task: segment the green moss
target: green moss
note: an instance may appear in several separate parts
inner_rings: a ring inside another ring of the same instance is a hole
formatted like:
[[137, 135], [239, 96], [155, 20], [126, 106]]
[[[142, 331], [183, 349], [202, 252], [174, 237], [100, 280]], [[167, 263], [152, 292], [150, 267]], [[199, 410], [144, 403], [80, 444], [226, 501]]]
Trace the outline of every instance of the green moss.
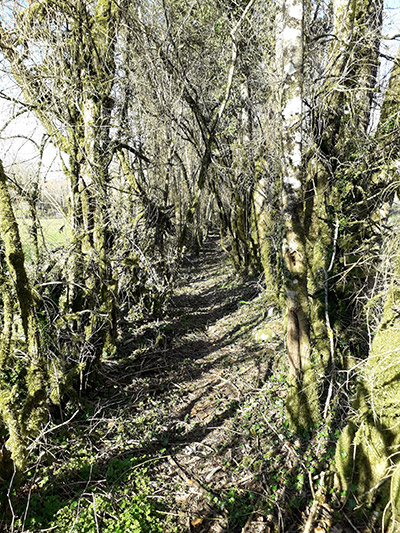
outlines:
[[8, 439], [6, 443], [6, 447], [10, 451], [12, 460], [18, 470], [22, 470], [25, 464], [27, 453], [27, 444], [22, 433], [18, 415], [19, 407], [15, 400], [19, 394], [18, 387], [14, 386], [11, 390], [0, 390], [0, 412], [2, 420], [7, 429], [8, 435]]
[[[354, 407], [356, 414], [339, 439], [335, 458], [336, 486], [347, 489], [351, 485], [356, 487], [357, 498], [364, 503], [371, 504], [377, 499], [381, 512], [386, 509], [384, 519], [389, 522], [400, 518], [399, 492], [398, 494], [400, 459], [398, 452], [400, 444], [400, 317], [396, 311], [400, 301], [399, 281], [400, 265], [400, 253], [398, 252], [395, 268], [395, 276], [389, 290], [380, 327], [373, 342], [371, 352], [365, 366], [363, 379], [358, 388], [358, 392]], [[344, 453], [347, 460], [341, 460]]]
[[[253, 196], [252, 215], [252, 231], [253, 239], [257, 244], [259, 249], [260, 259], [264, 274], [265, 282], [265, 290], [268, 296], [270, 302], [279, 305], [279, 299], [281, 280], [281, 275], [275, 250], [272, 244], [276, 238], [278, 231], [278, 216], [274, 206], [275, 200], [268, 202], [266, 201], [267, 191], [270, 186], [268, 182], [262, 177], [260, 177], [265, 170], [265, 160], [261, 158], [255, 162], [255, 178], [256, 182], [255, 189]], [[274, 186], [278, 191], [278, 183]]]
[[384, 516], [384, 523], [388, 529], [388, 533], [397, 533], [400, 529], [400, 465], [397, 465], [394, 470], [391, 477], [390, 486], [390, 515]]
[[[14, 328], [7, 324], [1, 336], [0, 375], [0, 412], [1, 418], [8, 431], [9, 437], [6, 444], [17, 470], [21, 470], [26, 462], [28, 442], [36, 438], [47, 417], [46, 402], [46, 393], [47, 375], [42, 355], [38, 321], [35, 312], [35, 305], [24, 264], [24, 255], [17, 225], [7, 187], [5, 174], [0, 161], [0, 235], [4, 245], [4, 253], [10, 277], [8, 282], [4, 282], [5, 272], [1, 286], [6, 322], [10, 320], [14, 308], [18, 308], [18, 319]], [[27, 362], [19, 356], [21, 352], [27, 353]]]
[[399, 104], [400, 98], [400, 52], [399, 50], [391, 75], [388, 88], [386, 92], [381, 114], [378, 132], [378, 139], [381, 135], [386, 136], [391, 133], [397, 136], [400, 122]]
[[286, 402], [286, 413], [287, 419], [291, 427], [298, 431], [306, 430], [317, 427], [321, 423], [321, 419], [318, 395], [318, 387], [315, 372], [311, 365], [307, 365], [303, 370], [300, 376], [296, 376], [290, 375], [289, 380], [288, 396]]
[[352, 444], [354, 437], [354, 426], [350, 423], [345, 427], [340, 436], [336, 448], [334, 465], [335, 463], [335, 469], [338, 474], [335, 480], [336, 488], [341, 492], [347, 492], [351, 482], [353, 472], [352, 451]]

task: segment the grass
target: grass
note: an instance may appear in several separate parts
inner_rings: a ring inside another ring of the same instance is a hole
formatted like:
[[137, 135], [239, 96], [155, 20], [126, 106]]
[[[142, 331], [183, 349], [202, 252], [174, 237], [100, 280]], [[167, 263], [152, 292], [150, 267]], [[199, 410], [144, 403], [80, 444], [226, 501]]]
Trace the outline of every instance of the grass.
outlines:
[[[57, 217], [44, 217], [40, 218], [41, 231], [41, 235], [39, 235], [39, 246], [43, 248], [43, 244], [47, 249], [52, 249], [65, 246], [70, 242], [72, 235], [71, 227], [63, 216], [59, 216]], [[30, 234], [32, 225], [31, 219], [20, 216], [17, 216], [17, 220], [20, 232], [22, 243], [27, 260], [29, 261], [32, 253], [33, 244], [32, 239]]]
[[14, 531], [27, 531], [34, 532], [54, 530], [63, 533], [71, 532], [88, 533], [99, 531], [103, 533], [165, 533], [167, 525], [171, 533], [175, 531], [162, 505], [152, 495], [157, 489], [156, 475], [152, 470], [152, 462], [144, 455], [136, 454], [130, 450], [114, 450], [115, 456], [99, 459], [99, 454], [96, 448], [87, 447], [87, 439], [85, 433], [85, 417], [76, 424], [74, 435], [68, 436], [62, 432], [52, 440], [52, 460], [47, 465], [42, 463], [41, 468], [34, 467], [28, 471], [28, 481], [24, 489], [30, 490], [28, 502], [21, 500], [16, 502], [16, 510], [19, 515], [14, 524]]

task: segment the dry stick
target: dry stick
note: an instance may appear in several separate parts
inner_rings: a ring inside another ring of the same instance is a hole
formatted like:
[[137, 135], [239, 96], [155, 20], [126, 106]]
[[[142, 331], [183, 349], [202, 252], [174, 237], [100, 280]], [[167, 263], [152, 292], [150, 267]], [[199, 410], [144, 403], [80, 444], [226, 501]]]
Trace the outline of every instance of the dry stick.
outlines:
[[214, 385], [217, 387], [221, 386], [225, 384], [226, 384], [234, 389], [237, 393], [237, 400], [240, 401], [242, 393], [242, 392], [232, 381], [225, 378], [213, 372], [210, 372], [210, 374], [216, 377], [218, 377], [216, 378], [222, 382], [222, 383], [218, 385]]
[[[208, 500], [210, 493], [214, 496], [217, 494], [206, 488], [195, 478], [180, 465], [174, 456], [170, 455], [168, 458], [169, 463], [178, 470], [181, 476], [185, 481], [191, 485], [195, 485], [199, 489], [203, 496], [205, 496]], [[205, 500], [205, 506], [210, 514], [213, 510], [213, 507]], [[226, 519], [226, 511], [224, 511], [225, 517]]]
[[195, 485], [202, 493], [208, 497], [210, 493], [214, 496], [218, 495], [210, 489], [205, 486], [189, 472], [178, 463], [177, 458], [169, 454], [168, 459], [170, 463], [173, 467], [177, 468], [180, 473], [185, 480], [187, 482], [192, 485]]
[[11, 492], [14, 480], [17, 472], [15, 462], [14, 463], [14, 469], [13, 473], [7, 492], [7, 498], [8, 502], [12, 515], [11, 529], [11, 533], [14, 533], [15, 514], [11, 499]]
[[[319, 487], [316, 494], [313, 494], [313, 501], [307, 521], [304, 528], [303, 533], [311, 533], [311, 529], [315, 520], [318, 511], [321, 505], [320, 499], [323, 493], [324, 488], [323, 484], [325, 476], [325, 470], [321, 475]], [[313, 492], [312, 482], [310, 481], [311, 491]]]
[[95, 496], [93, 492], [92, 493], [92, 497], [93, 511], [95, 520], [96, 528], [96, 532], [99, 533], [100, 533], [98, 521], [97, 515], [96, 506]]
[[270, 422], [263, 412], [261, 414], [264, 420], [270, 429], [273, 431], [280, 441], [283, 447], [285, 447], [296, 463], [296, 465], [299, 461], [299, 456], [296, 451], [291, 448], [288, 444], [283, 437]]
[[32, 481], [30, 484], [29, 491], [25, 507], [25, 511], [24, 513], [22, 527], [22, 532], [20, 533], [24, 533], [25, 529], [25, 526], [27, 518], [30, 505], [31, 496], [33, 488], [35, 483], [38, 470], [43, 453], [44, 452], [39, 452], [34, 471], [34, 473]]
[[74, 530], [79, 517], [81, 502], [82, 497], [84, 496], [92, 480], [93, 466], [93, 464], [90, 465], [90, 470], [87, 482], [84, 490], [78, 499], [77, 506], [77, 508], [74, 520], [72, 525], [71, 528], [68, 533], [72, 533]]
[[248, 517], [241, 531], [243, 533], [249, 530], [250, 526], [253, 521], [254, 516], [257, 514], [257, 506], [261, 500], [261, 496], [257, 498], [258, 499], [254, 502], [254, 506], [255, 508], [250, 512]]
[[[75, 417], [79, 412], [78, 408], [69, 419], [55, 426], [51, 427], [47, 429], [45, 428], [29, 447], [28, 450], [32, 450], [40, 440], [42, 438], [47, 434], [52, 432], [70, 423]], [[48, 426], [50, 425], [49, 423]]]
[[326, 420], [330, 402], [332, 396], [333, 390], [333, 382], [335, 365], [334, 356], [334, 337], [333, 332], [331, 328], [328, 309], [328, 273], [332, 270], [336, 253], [337, 242], [339, 227], [339, 222], [337, 219], [335, 225], [335, 230], [333, 242], [333, 248], [331, 260], [328, 269], [324, 271], [325, 275], [324, 289], [325, 295], [325, 318], [326, 324], [329, 340], [331, 361], [332, 367], [331, 378], [327, 397], [324, 410], [324, 419]]

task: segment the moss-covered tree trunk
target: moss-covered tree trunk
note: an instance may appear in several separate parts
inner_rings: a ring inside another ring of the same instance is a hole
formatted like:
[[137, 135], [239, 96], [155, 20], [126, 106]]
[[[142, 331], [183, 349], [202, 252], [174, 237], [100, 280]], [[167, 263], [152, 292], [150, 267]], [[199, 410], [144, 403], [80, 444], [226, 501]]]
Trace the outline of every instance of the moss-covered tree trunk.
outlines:
[[[334, 468], [336, 488], [348, 498], [356, 499], [362, 503], [379, 509], [386, 530], [394, 533], [400, 530], [400, 460], [399, 456], [400, 440], [399, 422], [400, 404], [400, 247], [398, 243], [397, 255], [393, 258], [393, 278], [387, 294], [380, 326], [374, 338], [363, 372], [349, 422], [343, 431], [337, 444]], [[396, 180], [394, 169], [400, 149], [399, 136], [400, 120], [400, 51], [399, 51], [388, 86], [376, 135], [377, 141], [381, 146], [386, 146], [387, 153], [386, 161], [376, 179], [377, 187], [383, 187], [390, 180]]]
[[255, 183], [252, 198], [252, 227], [253, 239], [258, 247], [265, 285], [265, 292], [270, 303], [276, 306], [280, 306], [281, 278], [281, 271], [279, 259], [280, 247], [280, 228], [279, 199], [280, 187], [276, 183], [271, 184], [271, 180], [265, 175], [265, 169], [263, 168], [264, 160], [262, 159], [256, 163], [255, 170]]
[[[337, 375], [336, 371], [339, 365], [346, 366], [345, 353], [357, 346], [349, 340], [354, 330], [347, 327], [354, 319], [354, 291], [361, 278], [366, 287], [368, 271], [359, 269], [344, 274], [349, 256], [353, 255], [355, 263], [366, 236], [364, 228], [370, 215], [366, 191], [371, 188], [372, 180], [368, 179], [369, 171], [366, 165], [362, 172], [360, 166], [365, 165], [364, 158], [359, 162], [360, 154], [369, 149], [369, 129], [373, 90], [376, 85], [378, 61], [378, 45], [382, 19], [382, 0], [358, 0], [350, 3], [345, 0], [335, 0], [332, 5], [334, 39], [328, 49], [329, 54], [319, 95], [315, 102], [312, 142], [307, 159], [305, 205], [305, 220], [307, 260], [309, 265], [308, 280], [308, 291], [311, 296], [311, 327], [315, 358], [320, 376], [326, 376], [321, 382], [324, 416], [328, 413]], [[342, 350], [337, 349], [339, 343]]]
[[[68, 154], [69, 162], [64, 171], [71, 184], [71, 215], [73, 231], [73, 243], [67, 289], [62, 304], [69, 330], [78, 345], [83, 341], [87, 357], [98, 362], [103, 352], [113, 350], [116, 330], [117, 304], [116, 299], [117, 283], [111, 269], [110, 252], [113, 244], [110, 212], [109, 167], [113, 154], [110, 137], [113, 101], [111, 94], [115, 78], [115, 48], [117, 27], [122, 7], [109, 0], [99, 0], [89, 5], [81, 0], [71, 4], [60, 0], [53, 2], [45, 0], [21, 12], [16, 22], [15, 35], [26, 44], [27, 51], [32, 43], [39, 44], [63, 30], [63, 23], [69, 28], [69, 38], [54, 40], [48, 50], [49, 58], [30, 57], [31, 61], [39, 60], [34, 70], [25, 61], [29, 55], [21, 57], [11, 35], [7, 35], [4, 51], [10, 62], [12, 73], [56, 147]], [[57, 90], [49, 94], [44, 79], [52, 77]], [[54, 25], [53, 20], [59, 21], [61, 26]], [[47, 73], [41, 78], [41, 72]]]
[[250, 272], [257, 273], [262, 270], [260, 253], [259, 236], [254, 226], [257, 222], [254, 207], [255, 181], [257, 177], [254, 166], [253, 114], [251, 110], [251, 94], [247, 68], [241, 74], [243, 79], [240, 85], [240, 125], [238, 129], [238, 139], [230, 153], [231, 159], [227, 166], [232, 165], [231, 196], [230, 206], [231, 206], [229, 230], [231, 237], [231, 257], [234, 263], [236, 270], [246, 275]]
[[85, 184], [86, 214], [88, 236], [91, 248], [88, 252], [92, 263], [96, 269], [87, 284], [88, 292], [87, 303], [93, 311], [90, 322], [86, 328], [86, 334], [88, 341], [100, 344], [95, 350], [98, 359], [102, 350], [106, 352], [113, 351], [115, 335], [117, 310], [117, 283], [111, 267], [111, 254], [113, 243], [113, 237], [111, 225], [111, 211], [108, 168], [111, 156], [110, 151], [109, 132], [110, 128], [108, 104], [109, 90], [103, 95], [99, 94], [97, 99], [89, 98], [84, 103], [84, 126], [85, 135], [82, 141], [84, 148], [85, 158], [83, 168], [83, 180]]
[[39, 326], [36, 314], [34, 299], [24, 264], [24, 254], [2, 164], [0, 163], [0, 241], [3, 248], [0, 258], [2, 263], [1, 269], [2, 332], [0, 336], [0, 417], [8, 432], [8, 439], [6, 444], [17, 470], [21, 470], [25, 464], [29, 443], [36, 437], [47, 417], [46, 398], [46, 389], [49, 385], [45, 358], [42, 350]]
[[379, 329], [373, 341], [371, 350], [363, 374], [363, 378], [358, 387], [358, 394], [354, 404], [355, 414], [342, 433], [338, 442], [335, 457], [336, 487], [347, 496], [355, 497], [361, 502], [378, 506], [386, 525], [390, 524], [389, 531], [398, 532], [400, 527], [400, 458], [398, 453], [400, 445], [399, 417], [400, 407], [400, 248], [397, 255], [393, 280], [389, 289], [382, 319]]

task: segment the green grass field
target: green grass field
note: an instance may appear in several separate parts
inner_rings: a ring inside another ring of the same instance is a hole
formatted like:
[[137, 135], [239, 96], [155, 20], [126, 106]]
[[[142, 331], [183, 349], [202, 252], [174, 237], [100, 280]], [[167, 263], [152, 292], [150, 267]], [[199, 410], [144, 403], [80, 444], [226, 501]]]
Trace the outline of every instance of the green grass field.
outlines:
[[[40, 218], [41, 229], [39, 236], [39, 245], [42, 249], [44, 243], [46, 249], [50, 250], [61, 246], [68, 245], [71, 239], [72, 233], [71, 228], [64, 217]], [[33, 243], [30, 234], [32, 224], [31, 219], [22, 217], [17, 217], [20, 234], [26, 258], [29, 262], [31, 256]]]

